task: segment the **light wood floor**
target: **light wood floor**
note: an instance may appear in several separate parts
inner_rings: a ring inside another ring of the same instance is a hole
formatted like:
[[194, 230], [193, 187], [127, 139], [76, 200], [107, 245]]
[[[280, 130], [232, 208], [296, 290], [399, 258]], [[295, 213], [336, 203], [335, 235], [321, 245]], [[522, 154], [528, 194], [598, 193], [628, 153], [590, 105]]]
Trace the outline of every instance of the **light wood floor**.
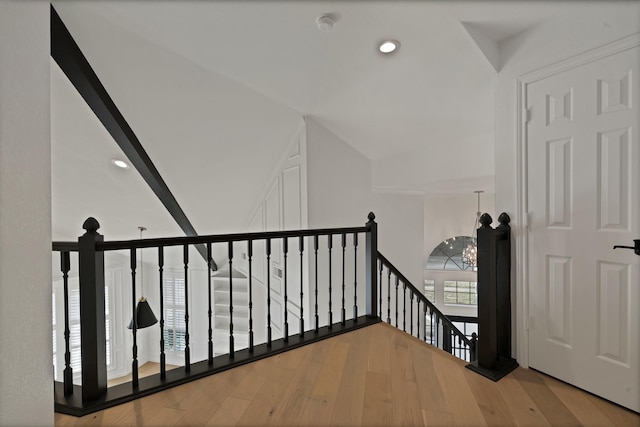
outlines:
[[362, 425], [371, 426], [421, 425], [438, 426], [640, 426], [640, 416], [540, 373], [519, 368], [496, 384], [463, 367], [465, 363], [385, 324], [380, 324], [329, 339], [193, 382], [94, 414], [79, 418], [56, 414], [56, 427], [73, 426], [261, 426], [265, 425], [320, 426]]
[[[143, 365], [138, 368], [138, 374], [139, 378], [143, 378], [151, 375], [160, 373], [160, 364], [156, 362], [147, 362]], [[107, 381], [107, 386], [110, 387], [121, 384], [131, 381], [132, 374], [127, 374], [127, 375], [111, 379]], [[166, 371], [174, 369], [179, 368], [179, 366], [166, 364], [165, 367]]]

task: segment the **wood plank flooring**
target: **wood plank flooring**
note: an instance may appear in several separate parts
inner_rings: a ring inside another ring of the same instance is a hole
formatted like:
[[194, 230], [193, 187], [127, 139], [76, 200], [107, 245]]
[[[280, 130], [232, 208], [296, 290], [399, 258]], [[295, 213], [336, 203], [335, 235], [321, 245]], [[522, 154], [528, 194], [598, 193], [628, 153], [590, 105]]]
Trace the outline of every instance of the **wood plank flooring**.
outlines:
[[[151, 375], [160, 373], [160, 364], [156, 362], [147, 362], [139, 367], [138, 374], [140, 379]], [[121, 384], [131, 381], [131, 374], [127, 374], [127, 375], [111, 379], [107, 381], [107, 386], [110, 387]], [[164, 368], [168, 371], [179, 367], [180, 366], [166, 364]]]
[[56, 427], [79, 426], [357, 426], [572, 426], [640, 426], [639, 415], [535, 371], [519, 368], [496, 384], [463, 367], [465, 363], [383, 323], [332, 338], [177, 387], [131, 402], [80, 418], [55, 414]]

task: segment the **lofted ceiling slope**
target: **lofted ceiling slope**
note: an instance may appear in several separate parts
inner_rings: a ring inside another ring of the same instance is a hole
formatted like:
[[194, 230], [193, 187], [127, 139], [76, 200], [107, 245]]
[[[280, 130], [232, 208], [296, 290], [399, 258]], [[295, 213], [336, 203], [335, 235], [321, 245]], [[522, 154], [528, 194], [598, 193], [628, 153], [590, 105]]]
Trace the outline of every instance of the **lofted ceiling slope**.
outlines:
[[[500, 60], [482, 53], [499, 51], [499, 43], [553, 14], [558, 5], [536, 2], [336, 1], [57, 1], [53, 4], [200, 235], [241, 229], [280, 157], [305, 116], [309, 115], [373, 161], [376, 188], [420, 192], [472, 192], [479, 181], [492, 187], [495, 83]], [[68, 213], [80, 203], [88, 206], [83, 212], [106, 212], [115, 218], [129, 208], [137, 214], [123, 216], [110, 238], [136, 237], [138, 225], [146, 225], [153, 236], [151, 222], [175, 235], [169, 215], [147, 215], [159, 204], [149, 189], [144, 196], [134, 196], [143, 190], [134, 171], [113, 171], [108, 161], [117, 155], [117, 148], [96, 120], [65, 92], [74, 90], [52, 65], [52, 136], [53, 140], [54, 230], [61, 236], [80, 228], [81, 220]], [[402, 49], [387, 58], [376, 52], [376, 44], [385, 37], [400, 40]], [[324, 13], [333, 13], [338, 20], [331, 32], [318, 31], [314, 19]], [[90, 192], [97, 186], [105, 188], [98, 198]], [[438, 166], [454, 160], [460, 168]]]

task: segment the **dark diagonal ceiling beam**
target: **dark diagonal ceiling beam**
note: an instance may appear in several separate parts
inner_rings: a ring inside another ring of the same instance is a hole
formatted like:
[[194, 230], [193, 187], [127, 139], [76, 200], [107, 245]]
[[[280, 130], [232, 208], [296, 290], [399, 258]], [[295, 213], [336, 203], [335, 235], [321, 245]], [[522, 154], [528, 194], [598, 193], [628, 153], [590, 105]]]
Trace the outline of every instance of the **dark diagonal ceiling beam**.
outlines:
[[[151, 160], [133, 131], [109, 95], [73, 38], [52, 5], [51, 6], [51, 55], [79, 93], [120, 147], [132, 164], [157, 196], [187, 236], [197, 236], [197, 233]], [[207, 253], [205, 245], [197, 245], [197, 250], [207, 262]], [[212, 268], [217, 269], [214, 262]]]

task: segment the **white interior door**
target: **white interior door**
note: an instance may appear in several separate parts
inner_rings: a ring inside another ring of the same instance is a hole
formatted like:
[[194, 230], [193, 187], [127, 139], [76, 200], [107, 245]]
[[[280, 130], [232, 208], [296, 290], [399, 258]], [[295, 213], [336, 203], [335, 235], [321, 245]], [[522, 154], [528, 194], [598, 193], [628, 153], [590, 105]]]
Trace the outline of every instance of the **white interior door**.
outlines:
[[527, 85], [526, 97], [529, 120], [527, 128], [529, 240], [529, 365], [534, 368], [636, 411], [640, 411], [640, 257], [629, 250], [613, 250], [613, 245], [633, 245], [633, 239], [640, 239], [640, 125], [639, 96], [640, 48], [636, 47], [588, 63]]

